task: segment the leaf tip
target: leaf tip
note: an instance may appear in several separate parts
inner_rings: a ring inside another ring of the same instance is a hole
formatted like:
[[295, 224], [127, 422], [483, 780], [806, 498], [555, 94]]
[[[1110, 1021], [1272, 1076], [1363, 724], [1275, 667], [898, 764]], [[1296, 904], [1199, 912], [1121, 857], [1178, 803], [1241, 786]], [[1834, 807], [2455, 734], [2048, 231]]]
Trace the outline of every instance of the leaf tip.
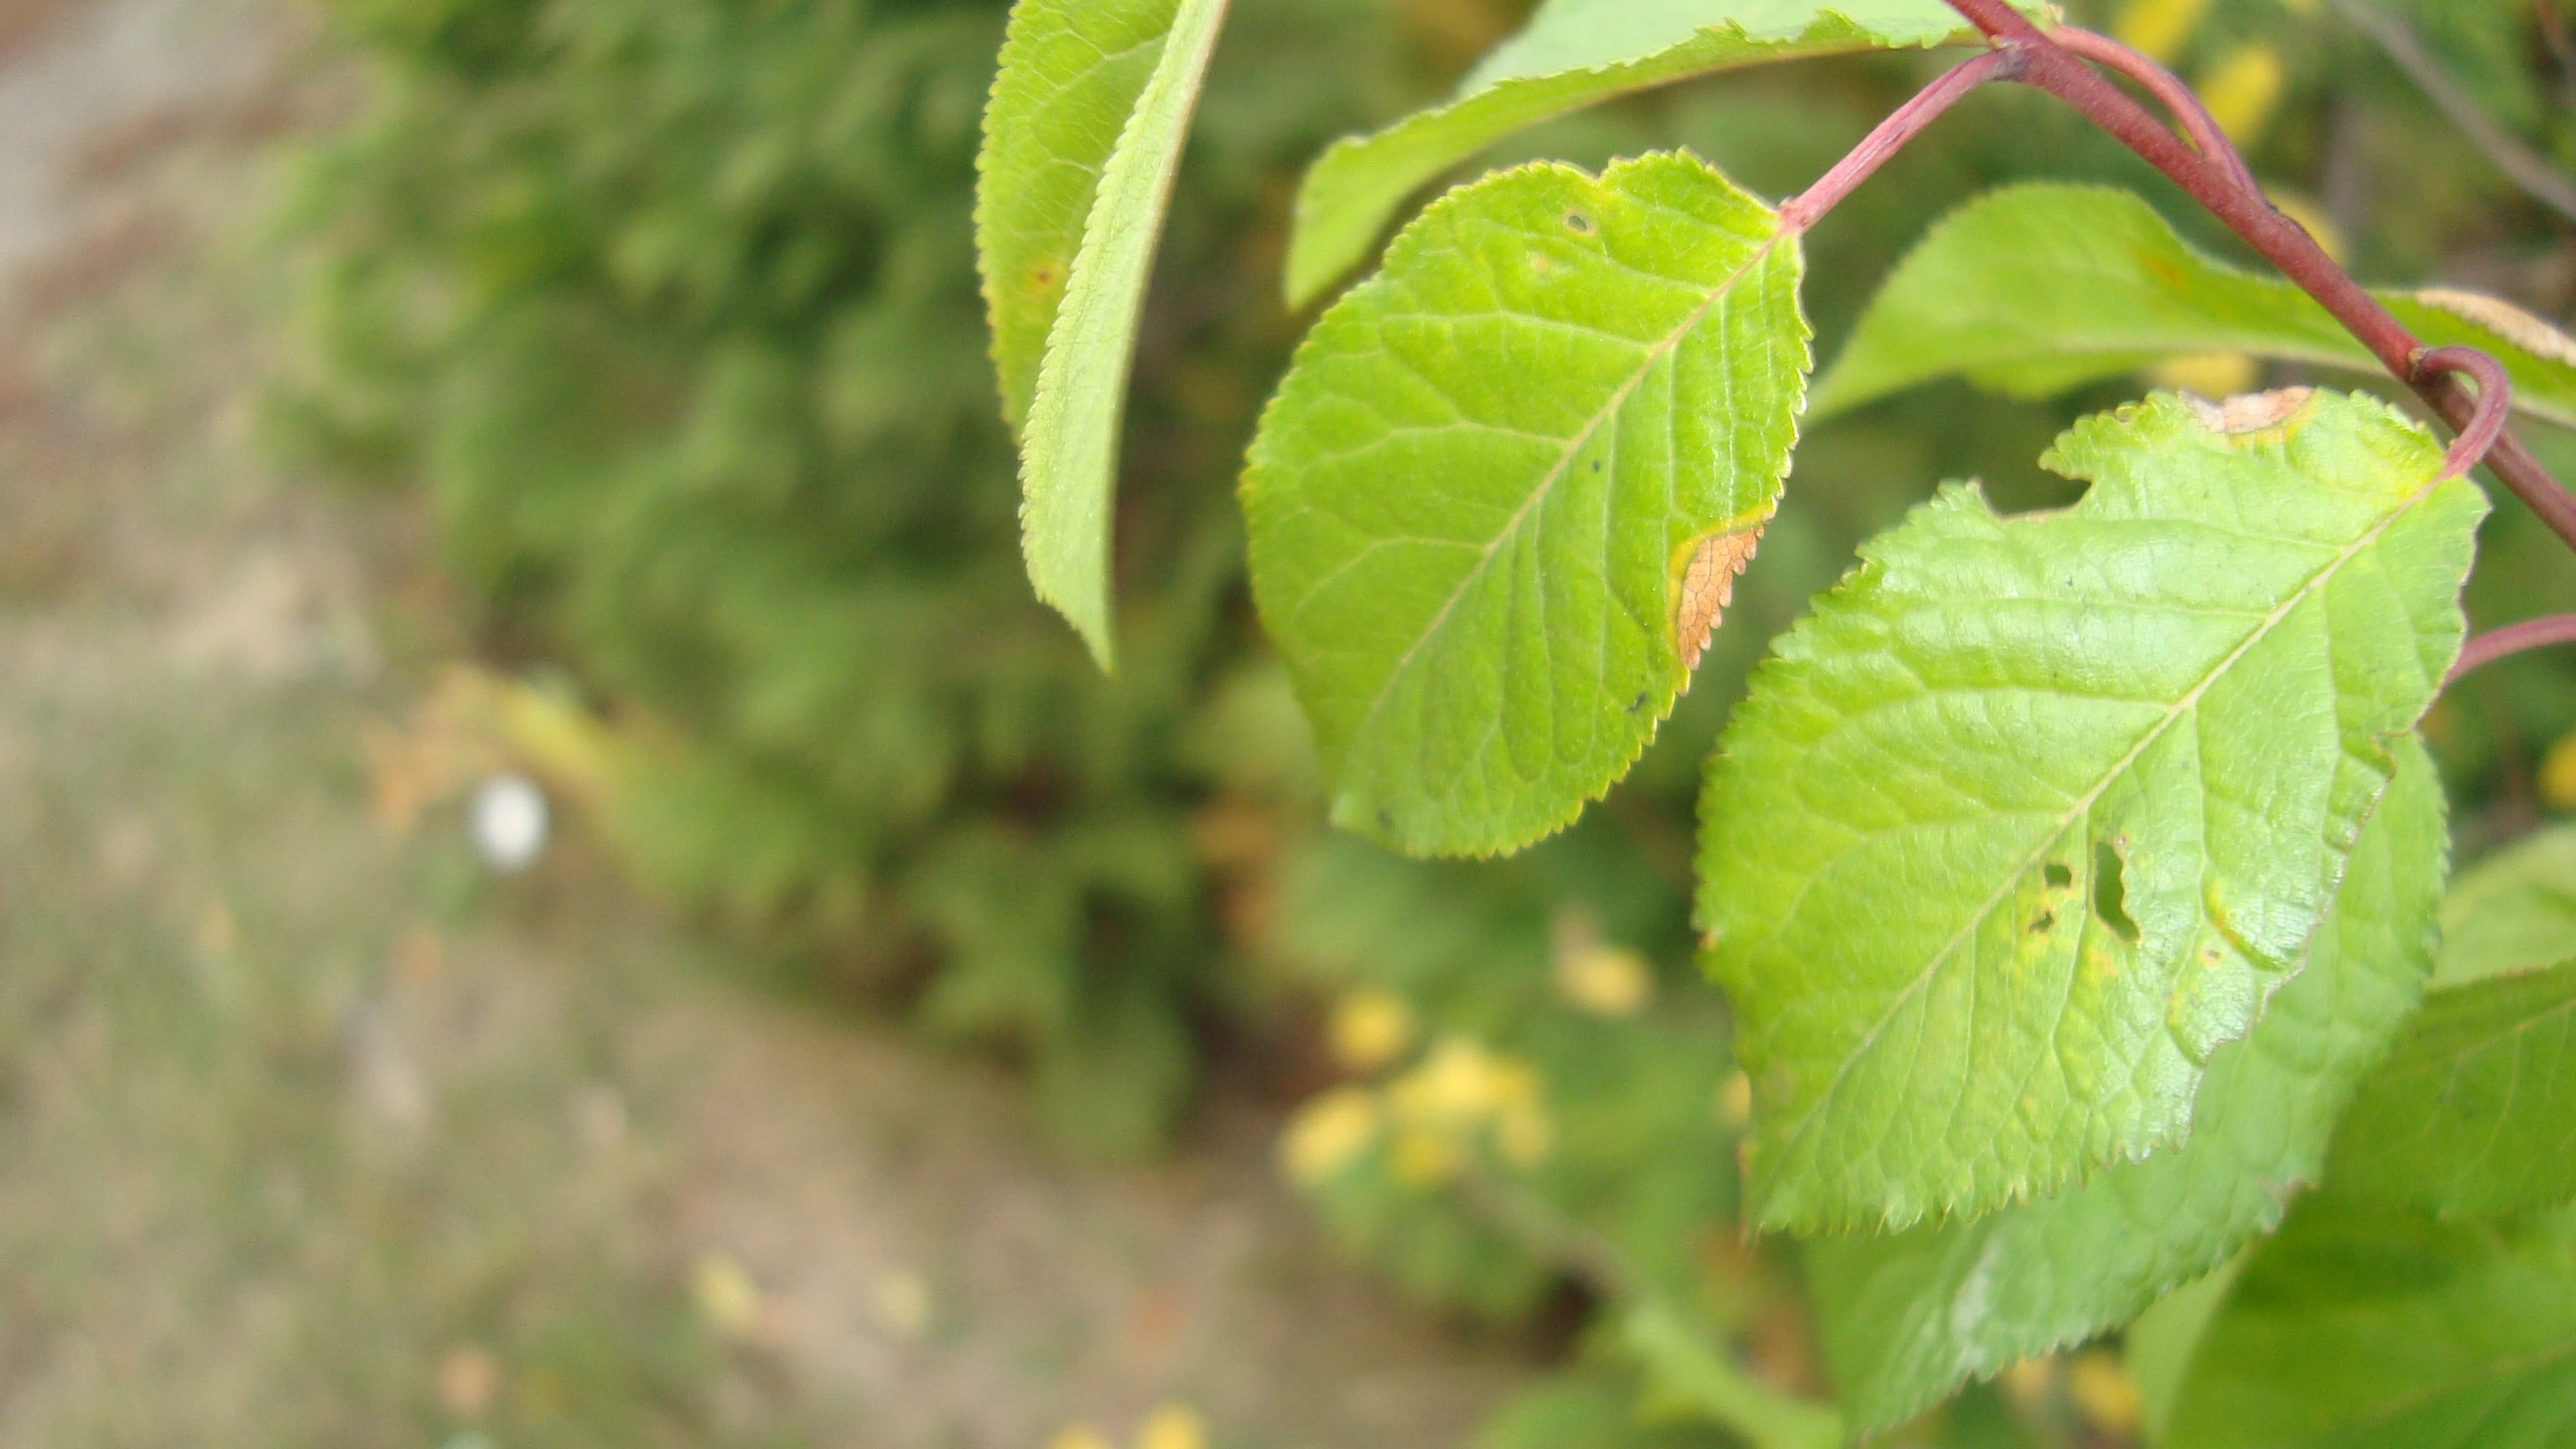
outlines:
[[1729, 529], [1707, 535], [1677, 551], [1673, 597], [1676, 649], [1686, 674], [1696, 669], [1732, 601], [1735, 583], [1757, 553], [1765, 525], [1757, 523], [1750, 527]]

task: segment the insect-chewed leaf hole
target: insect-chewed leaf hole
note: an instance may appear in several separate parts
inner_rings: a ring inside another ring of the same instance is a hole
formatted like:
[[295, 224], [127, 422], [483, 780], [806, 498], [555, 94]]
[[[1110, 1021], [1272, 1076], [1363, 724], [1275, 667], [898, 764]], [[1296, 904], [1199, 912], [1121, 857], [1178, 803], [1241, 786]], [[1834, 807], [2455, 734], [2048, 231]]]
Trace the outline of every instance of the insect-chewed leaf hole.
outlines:
[[1579, 235], [1591, 235], [1595, 229], [1595, 223], [1589, 215], [1579, 210], [1570, 210], [1565, 214], [1564, 223], [1569, 230]]
[[2140, 929], [2125, 909], [2124, 861], [2111, 841], [2099, 841], [2095, 847], [2095, 868], [2092, 886], [2093, 912], [2123, 941], [2134, 944], [2140, 940]]

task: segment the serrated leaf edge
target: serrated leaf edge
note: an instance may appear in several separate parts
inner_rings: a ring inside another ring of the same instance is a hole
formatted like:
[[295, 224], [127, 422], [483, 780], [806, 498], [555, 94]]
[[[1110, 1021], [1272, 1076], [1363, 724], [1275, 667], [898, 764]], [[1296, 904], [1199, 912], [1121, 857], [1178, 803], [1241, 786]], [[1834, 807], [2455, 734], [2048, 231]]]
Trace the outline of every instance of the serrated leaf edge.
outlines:
[[[1823, 1109], [1904, 1004], [1937, 974], [1940, 964], [2009, 896], [2011, 886], [2042, 865], [2049, 850], [2127, 770], [2222, 678], [2320, 587], [2451, 481], [2435, 475], [2400, 501], [2366, 534], [2326, 563], [2221, 660], [2063, 815], [2046, 840], [1970, 918], [1968, 924], [1932, 956], [1926, 968], [1893, 997], [1887, 1010], [1846, 1056], [1788, 1138], [1771, 1155], [1774, 1163], [1790, 1158], [1823, 1114]], [[1782, 1190], [1775, 1178], [1768, 1186], [1756, 1187], [1754, 1220], [1761, 1228], [1799, 1232], [1890, 1231], [1961, 1214], [1959, 1200], [1950, 1197], [1906, 1217], [1882, 1208], [1876, 1217], [1841, 1210], [1781, 1216], [1770, 1205]], [[2178, 1130], [2145, 1138], [2105, 1161], [2047, 1177], [2027, 1175], [2007, 1185], [1976, 1216], [2055, 1193], [2090, 1174], [2170, 1148], [2188, 1135], [2188, 1119]], [[1971, 484], [1948, 485], [1926, 508], [1972, 504], [1992, 510], [1979, 488]], [[2388, 417], [2421, 434], [2422, 426], [2367, 394], [2352, 397], [2378, 406]], [[1763, 670], [1796, 657], [1794, 629]], [[1845, 595], [1873, 559], [1863, 550], [1864, 562], [1829, 593]], [[2054, 447], [2041, 461], [2049, 464], [2059, 456]], [[2146, 404], [2120, 410], [2128, 415]]]
[[[1530, 510], [1563, 477], [1583, 445], [1640, 385], [1655, 361], [1681, 345], [1742, 280], [1769, 259], [1781, 241], [1801, 248], [1802, 236], [1784, 228], [1776, 232], [1649, 353], [1646, 363], [1594, 416], [1507, 524], [1392, 671], [1349, 735], [1356, 739], [1384, 702], [1394, 683]], [[1400, 231], [1378, 273], [1337, 300], [1301, 343], [1288, 369], [1291, 377], [1320, 346], [1328, 326], [1346, 308], [1363, 304], [1371, 289], [1404, 260], [1405, 248], [1435, 221], [1466, 202], [1476, 185], [1524, 173], [1552, 172], [1577, 178], [1589, 185], [1606, 186], [1625, 170], [1671, 157], [1697, 162], [1757, 205], [1776, 223], [1778, 211], [1684, 147], [1616, 160], [1596, 175], [1570, 163], [1539, 161], [1497, 172], [1444, 194]], [[1333, 823], [1409, 855], [1485, 859], [1511, 854], [1567, 828], [1630, 772], [1656, 738], [1689, 679], [1688, 668], [1648, 729], [1599, 788], [1579, 796], [1563, 813], [1524, 835], [1461, 848], [1392, 838], [1336, 787], [1331, 812]], [[1801, 303], [1796, 309], [1798, 360], [1786, 441], [1769, 508], [1721, 521], [1700, 536], [1766, 528], [1793, 469], [1814, 358], [1814, 331]], [[1247, 515], [1261, 490], [1261, 443], [1286, 395], [1284, 383], [1264, 411], [1252, 443], [1252, 459], [1238, 493]], [[1270, 601], [1261, 599], [1261, 612], [1266, 618], [1275, 612]]]

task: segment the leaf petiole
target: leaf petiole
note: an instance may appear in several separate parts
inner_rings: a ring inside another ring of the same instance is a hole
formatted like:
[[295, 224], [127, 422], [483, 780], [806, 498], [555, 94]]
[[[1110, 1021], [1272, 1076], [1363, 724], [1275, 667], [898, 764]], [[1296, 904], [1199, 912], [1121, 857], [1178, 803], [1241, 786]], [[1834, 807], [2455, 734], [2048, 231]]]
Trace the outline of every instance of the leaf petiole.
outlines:
[[[2465, 433], [2475, 426], [2482, 407], [2452, 370], [2419, 371], [2426, 346], [2336, 263], [2306, 229], [2271, 205], [2258, 189], [2245, 187], [2222, 157], [2196, 152], [2087, 64], [2003, 0], [1946, 0], [2000, 48], [2024, 51], [2026, 60], [2016, 78], [2057, 96], [2160, 170], [2268, 259], [2367, 347], [2391, 375], [2406, 383], [2447, 423]], [[2500, 430], [2485, 455], [2486, 464], [2572, 549], [2576, 549], [2576, 495], [2571, 495], [2509, 430]], [[2118, 44], [2097, 36], [2085, 49], [2098, 53]]]

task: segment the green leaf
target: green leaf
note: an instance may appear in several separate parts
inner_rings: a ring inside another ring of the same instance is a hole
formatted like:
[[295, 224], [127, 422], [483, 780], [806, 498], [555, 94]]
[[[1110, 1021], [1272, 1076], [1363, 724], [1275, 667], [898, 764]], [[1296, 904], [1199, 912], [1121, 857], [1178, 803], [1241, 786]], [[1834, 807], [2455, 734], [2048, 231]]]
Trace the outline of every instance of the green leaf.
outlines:
[[2111, 1167], [2063, 1193], [1976, 1219], [1886, 1236], [1816, 1240], [1805, 1249], [1823, 1342], [1845, 1409], [1865, 1431], [1903, 1421], [1945, 1396], [1961, 1382], [2090, 1338], [2135, 1316], [2173, 1285], [2208, 1273], [2279, 1222], [2290, 1192], [2319, 1177], [2339, 1112], [2420, 999], [2431, 961], [2447, 834], [2439, 779], [2420, 742], [2401, 746], [2397, 776], [2355, 848], [2330, 920], [2312, 942], [2305, 968], [2282, 988], [2250, 1035], [2217, 1050], [2193, 1107], [2191, 1138], [2178, 1150]]
[[2231, 433], [2173, 394], [2076, 425], [2046, 462], [2094, 485], [2073, 509], [2003, 520], [1973, 487], [1953, 487], [1863, 551], [1863, 564], [1776, 647], [1713, 759], [1704, 795], [1700, 922], [1712, 935], [1711, 967], [1734, 998], [1759, 1112], [1749, 1154], [1755, 1214], [1765, 1226], [1876, 1229], [2052, 1193], [2087, 1171], [2177, 1143], [2212, 1052], [2247, 1032], [2302, 959], [2393, 763], [2389, 745], [2420, 718], [2464, 631], [2458, 600], [2485, 502], [2466, 479], [2437, 484], [2441, 452], [2423, 431], [2377, 400], [2301, 391], [2253, 401], [2280, 413], [2273, 426]]
[[2444, 941], [2435, 977], [2436, 986], [2450, 986], [2508, 972], [2539, 969], [2563, 959], [2576, 939], [2576, 826], [2561, 826], [2535, 834], [2466, 871], [2443, 905]]
[[2521, 1225], [2448, 1224], [2327, 1193], [2300, 1202], [2280, 1234], [2257, 1249], [2199, 1342], [2161, 1449], [2557, 1449], [2576, 1439], [2576, 1223], [2565, 1214]]
[[1469, 74], [1452, 100], [1371, 135], [1338, 141], [1312, 166], [1299, 192], [1287, 267], [1287, 291], [1291, 306], [1304, 306], [1361, 261], [1408, 195], [1497, 141], [1548, 119], [1678, 79], [1783, 60], [1895, 47], [1925, 47], [1974, 37], [1941, 0], [1550, 0], [1522, 32], [1496, 49]]
[[2443, 1217], [2512, 1214], [2576, 1201], [2576, 959], [2542, 971], [2492, 977], [2435, 993], [2388, 1060], [2369, 1078], [2335, 1141], [2333, 1177], [2339, 1190], [2428, 1209]]
[[1317, 732], [1339, 823], [1414, 853], [1512, 850], [1564, 825], [1633, 763], [1671, 706], [1778, 499], [1803, 400], [1809, 332], [1797, 302], [1803, 255], [1772, 212], [1693, 156], [1663, 153], [1620, 162], [1597, 179], [1566, 165], [1540, 164], [1488, 177], [1437, 202], [1393, 244], [1384, 271], [1331, 308], [1302, 347], [1254, 442], [1244, 493], [1255, 594]]
[[1073, 622], [1105, 669], [1114, 659], [1109, 597], [1111, 518], [1120, 430], [1141, 305], [1187, 128], [1225, 12], [1225, 0], [1020, 0], [1014, 9], [986, 119], [978, 189], [977, 234], [1005, 414], [1021, 426], [1024, 550], [1035, 591]]
[[[1888, 280], [1816, 391], [1819, 417], [1840, 413], [1891, 393], [1955, 373], [1986, 389], [2039, 398], [2128, 372], [2173, 355], [2234, 351], [2284, 361], [2383, 374], [2378, 362], [2317, 303], [2288, 282], [2238, 271], [2194, 252], [2147, 202], [2125, 190], [2040, 183], [1991, 192], [1941, 222]], [[2428, 343], [2480, 347], [2506, 365], [2518, 408], [2554, 423], [2576, 427], [2576, 340], [2501, 301], [2456, 291], [2379, 292], [2380, 301]]]
[[2136, 1385], [2140, 1400], [2140, 1422], [2147, 1444], [2162, 1445], [2192, 1357], [2208, 1327], [2223, 1306], [2239, 1272], [2252, 1255], [2250, 1248], [2209, 1274], [2171, 1290], [2128, 1325], [2121, 1335], [2122, 1359]]

